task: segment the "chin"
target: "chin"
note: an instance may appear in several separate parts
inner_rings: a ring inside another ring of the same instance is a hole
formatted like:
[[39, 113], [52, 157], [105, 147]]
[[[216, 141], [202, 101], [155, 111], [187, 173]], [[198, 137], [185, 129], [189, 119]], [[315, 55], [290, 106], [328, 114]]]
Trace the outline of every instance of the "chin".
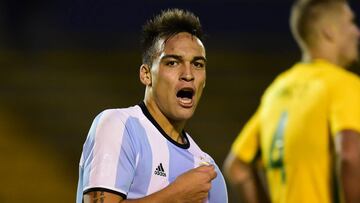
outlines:
[[192, 110], [185, 111], [187, 110], [184, 111], [175, 113], [173, 117], [175, 119], [173, 120], [182, 121], [186, 121], [190, 119], [194, 114], [194, 111]]

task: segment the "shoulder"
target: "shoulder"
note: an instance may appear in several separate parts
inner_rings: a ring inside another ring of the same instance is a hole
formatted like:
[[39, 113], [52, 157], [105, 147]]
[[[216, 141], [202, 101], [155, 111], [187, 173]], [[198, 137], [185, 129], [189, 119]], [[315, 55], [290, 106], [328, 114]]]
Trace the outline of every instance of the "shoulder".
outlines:
[[101, 136], [111, 135], [115, 135], [120, 131], [124, 131], [126, 127], [126, 123], [129, 118], [135, 117], [139, 117], [141, 111], [139, 106], [134, 106], [126, 108], [108, 109], [104, 110], [98, 114], [95, 118], [93, 122], [92, 127], [95, 132], [96, 136], [97, 135], [101, 134]]
[[139, 106], [138, 105], [134, 105], [136, 106], [133, 106], [125, 108], [118, 108], [106, 109], [99, 113], [102, 117], [111, 118], [118, 118], [118, 119], [122, 118], [126, 118], [132, 116], [138, 116], [140, 111], [141, 111]]
[[271, 95], [276, 92], [280, 87], [280, 89], [285, 86], [289, 84], [288, 83], [292, 81], [292, 77], [294, 76], [294, 72], [296, 72], [296, 67], [298, 66], [297, 64], [292, 67], [278, 74], [268, 87], [265, 90], [262, 96], [262, 100], [268, 96]]
[[327, 62], [321, 61], [316, 62], [314, 65], [318, 66], [320, 71], [319, 71], [321, 75], [327, 82], [331, 84], [332, 83], [336, 85], [336, 86], [341, 85], [346, 85], [350, 83], [353, 84], [360, 84], [360, 80], [359, 76], [352, 72], [346, 69], [336, 65]]
[[348, 82], [352, 85], [356, 85], [360, 87], [360, 77], [356, 74], [347, 70], [343, 69], [345, 70], [341, 70], [340, 74], [338, 75], [342, 78], [340, 79], [344, 79], [345, 80], [340, 82], [346, 83]]
[[269, 88], [280, 85], [282, 85], [293, 82], [294, 78], [296, 80], [303, 75], [307, 73], [308, 69], [303, 67], [305, 67], [309, 65], [299, 62], [298, 62], [294, 64], [289, 68], [285, 70], [278, 74], [269, 86]]
[[328, 74], [326, 78], [327, 83], [331, 91], [339, 91], [344, 93], [349, 92], [347, 93], [352, 94], [356, 93], [360, 94], [360, 79], [358, 75], [345, 69], [338, 68], [334, 68], [330, 70], [332, 71], [328, 71]]
[[124, 122], [123, 123], [130, 117], [139, 117], [140, 113], [140, 107], [138, 106], [131, 106], [133, 107], [123, 108], [105, 109], [97, 115], [95, 119], [100, 119], [98, 120], [102, 123]]

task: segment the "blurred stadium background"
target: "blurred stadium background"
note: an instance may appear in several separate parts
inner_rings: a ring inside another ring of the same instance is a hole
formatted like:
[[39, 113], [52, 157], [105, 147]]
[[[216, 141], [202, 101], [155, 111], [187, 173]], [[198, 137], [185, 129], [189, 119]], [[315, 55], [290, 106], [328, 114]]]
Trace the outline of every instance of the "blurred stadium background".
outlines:
[[[191, 10], [200, 17], [207, 36], [205, 43], [208, 58], [207, 85], [201, 102], [194, 117], [187, 125], [187, 129], [197, 141], [201, 147], [214, 157], [220, 167], [229, 149], [239, 130], [255, 110], [263, 91], [276, 75], [287, 68], [300, 58], [300, 53], [289, 31], [288, 18], [292, 0], [226, 0], [222, 1], [208, 0], [176, 0], [172, 1], [158, 0], [127, 1], [115, 0], [98, 1], [94, 0], [0, 0], [0, 89], [1, 93], [0, 106], [0, 175], [1, 179], [0, 194], [0, 202], [50, 202], [55, 203], [74, 202], [77, 184], [78, 164], [82, 146], [93, 118], [105, 108], [125, 107], [139, 103], [143, 99], [144, 88], [138, 80], [138, 69], [141, 64], [141, 55], [139, 47], [139, 35], [142, 25], [146, 20], [163, 9], [175, 7]], [[360, 15], [360, 1], [351, 2], [356, 13]], [[230, 202], [236, 202], [233, 191], [229, 190]], [[360, 68], [356, 65], [353, 70], [359, 73]]]

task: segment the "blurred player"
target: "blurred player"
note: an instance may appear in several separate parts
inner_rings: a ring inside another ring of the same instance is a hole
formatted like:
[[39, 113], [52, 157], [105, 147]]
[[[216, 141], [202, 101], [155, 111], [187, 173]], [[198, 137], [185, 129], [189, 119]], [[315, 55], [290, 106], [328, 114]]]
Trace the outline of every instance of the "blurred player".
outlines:
[[325, 203], [342, 201], [349, 202], [360, 202], [360, 78], [344, 69], [358, 60], [358, 49], [359, 31], [354, 21], [354, 14], [345, 0], [310, 0], [295, 2], [291, 12], [291, 26], [293, 34], [303, 53], [303, 57], [301, 61], [277, 77], [273, 83], [269, 86], [262, 97], [260, 105], [256, 112], [243, 129], [234, 143], [225, 163], [225, 173], [230, 183], [237, 188], [240, 195], [246, 202], [259, 202], [259, 192], [262, 185], [255, 181], [257, 175], [252, 168], [259, 158], [263, 164], [270, 197], [271, 201], [277, 203]]

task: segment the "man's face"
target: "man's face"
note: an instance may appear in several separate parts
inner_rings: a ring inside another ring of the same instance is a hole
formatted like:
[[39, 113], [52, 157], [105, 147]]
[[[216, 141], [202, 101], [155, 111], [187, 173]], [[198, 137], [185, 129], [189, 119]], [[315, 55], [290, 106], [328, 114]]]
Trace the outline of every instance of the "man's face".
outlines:
[[339, 20], [337, 25], [338, 31], [337, 37], [337, 41], [339, 49], [339, 59], [342, 63], [342, 64], [346, 66], [358, 60], [358, 52], [359, 34], [359, 30], [356, 24], [355, 23], [354, 18], [355, 18], [353, 13], [349, 6], [347, 4], [343, 4], [341, 12], [338, 17], [339, 17]]
[[160, 112], [171, 121], [185, 121], [192, 117], [193, 114], [200, 99], [205, 84], [206, 76], [206, 65], [205, 50], [201, 41], [196, 37], [188, 33], [182, 32], [170, 37], [165, 43], [163, 39], [161, 39], [157, 42], [156, 46], [158, 53], [153, 61], [151, 69], [151, 89], [152, 93], [151, 96]]

